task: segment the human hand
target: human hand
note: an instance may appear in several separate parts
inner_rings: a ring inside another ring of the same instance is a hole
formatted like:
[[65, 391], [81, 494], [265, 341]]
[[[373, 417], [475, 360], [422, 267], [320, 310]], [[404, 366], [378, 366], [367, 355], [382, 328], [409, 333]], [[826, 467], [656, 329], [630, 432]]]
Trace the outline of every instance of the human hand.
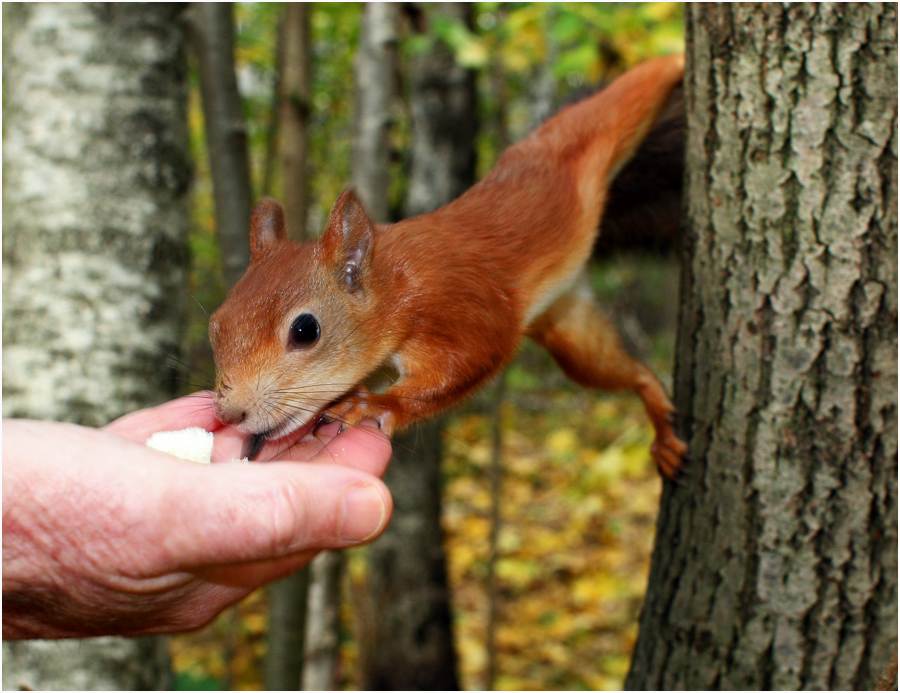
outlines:
[[[53, 422], [6, 420], [3, 429], [3, 638], [56, 638], [113, 634], [136, 635], [182, 631], [197, 628], [259, 586], [302, 568], [322, 549], [350, 547], [373, 539], [386, 527], [393, 506], [388, 490], [376, 476], [382, 474], [390, 457], [390, 442], [372, 425], [338, 432], [338, 424], [321, 428], [316, 436], [282, 451], [278, 459], [302, 461], [243, 464], [215, 464], [240, 456], [241, 436], [215, 421], [208, 392], [128, 415], [100, 430]], [[215, 433], [212, 466], [183, 461], [145, 447], [142, 442], [155, 431], [179, 429], [197, 425]], [[267, 443], [263, 457], [280, 452], [277, 443]]]

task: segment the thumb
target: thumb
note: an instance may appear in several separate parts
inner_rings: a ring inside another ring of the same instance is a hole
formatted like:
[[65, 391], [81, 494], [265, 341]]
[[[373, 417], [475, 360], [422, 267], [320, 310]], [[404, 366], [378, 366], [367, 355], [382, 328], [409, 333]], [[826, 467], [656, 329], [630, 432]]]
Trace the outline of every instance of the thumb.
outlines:
[[163, 513], [168, 519], [160, 544], [173, 569], [189, 570], [212, 565], [275, 559], [311, 550], [344, 548], [374, 539], [384, 530], [392, 512], [392, 498], [381, 480], [363, 471], [338, 464], [276, 462], [264, 464], [223, 464], [186, 469], [194, 479], [188, 481], [183, 474], [179, 475], [179, 493], [165, 496], [160, 501], [170, 506]]

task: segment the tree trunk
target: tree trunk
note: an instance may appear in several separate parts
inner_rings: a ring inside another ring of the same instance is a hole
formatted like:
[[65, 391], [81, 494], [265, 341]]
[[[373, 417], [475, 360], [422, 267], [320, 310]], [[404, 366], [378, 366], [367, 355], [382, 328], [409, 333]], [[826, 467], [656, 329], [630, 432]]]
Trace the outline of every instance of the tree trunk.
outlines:
[[365, 4], [358, 50], [354, 64], [356, 92], [356, 126], [352, 162], [352, 183], [371, 219], [381, 223], [389, 221], [390, 211], [389, 191], [390, 177], [390, 128], [393, 121], [392, 111], [396, 94], [397, 26], [399, 15], [399, 4], [391, 2], [371, 2]]
[[[441, 457], [440, 422], [432, 421], [421, 425], [394, 443], [394, 457], [385, 478], [394, 498], [394, 513], [388, 529], [371, 547], [370, 595], [373, 633], [369, 634], [372, 650], [364, 659], [363, 690], [459, 690], [452, 630], [450, 599], [440, 519], [440, 480], [437, 471]], [[413, 447], [408, 447], [418, 434], [419, 439]]]
[[[308, 5], [301, 3], [286, 3], [280, 39], [277, 128], [280, 138], [280, 159], [283, 165], [283, 201], [289, 237], [295, 241], [303, 241], [306, 231], [307, 198], [306, 191], [306, 123], [309, 104], [309, 68]], [[265, 685], [267, 690], [299, 690], [304, 672], [305, 633], [307, 625], [307, 606], [310, 572], [307, 568], [267, 586], [268, 612], [267, 648], [264, 666]], [[268, 171], [264, 177], [264, 189], [269, 187], [270, 179]], [[247, 244], [248, 236], [244, 226], [242, 242]], [[249, 186], [250, 177], [248, 168], [247, 181]]]
[[[364, 4], [358, 48], [354, 61], [354, 82], [355, 92], [354, 135], [351, 174], [352, 185], [359, 196], [367, 213], [374, 221], [382, 223], [390, 220], [389, 184], [390, 180], [390, 131], [393, 120], [393, 106], [396, 94], [397, 50], [397, 28], [399, 17], [399, 3], [369, 3]], [[360, 629], [360, 669], [363, 689], [372, 689], [369, 680], [369, 662], [375, 657], [376, 641], [375, 622], [381, 616], [370, 612], [377, 607], [362, 598], [358, 604], [364, 613], [359, 619], [364, 624]]]
[[[437, 45], [431, 50], [415, 55], [409, 63], [409, 77], [411, 84], [412, 135], [410, 157], [409, 185], [405, 201], [404, 216], [409, 217], [430, 212], [462, 195], [475, 181], [476, 154], [475, 143], [478, 127], [475, 73], [456, 64], [453, 55], [445, 46]], [[439, 14], [471, 25], [471, 8], [461, 3], [419, 3], [424, 23], [419, 32], [428, 32], [428, 19]]]
[[303, 674], [308, 585], [309, 581], [309, 570], [307, 568], [269, 585], [267, 591], [269, 606], [268, 611], [267, 648], [264, 665], [265, 690], [300, 690]]
[[296, 242], [306, 240], [307, 192], [306, 157], [307, 141], [306, 126], [309, 110], [310, 87], [309, 64], [309, 5], [305, 3], [286, 3], [284, 17], [279, 102], [279, 114], [283, 168], [283, 198], [288, 237]]
[[222, 257], [222, 268], [227, 285], [231, 286], [241, 277], [249, 263], [249, 224], [252, 205], [252, 191], [246, 128], [234, 65], [234, 24], [232, 3], [191, 3], [189, 22], [193, 47], [199, 67], [206, 139], [212, 179], [217, 231]]
[[691, 5], [688, 10], [687, 144], [688, 232], [676, 372], [676, 405], [686, 420], [692, 460], [684, 484], [664, 489], [650, 580], [628, 686], [641, 689], [872, 689], [897, 648], [897, 5], [748, 4]]
[[[393, 520], [383, 536], [371, 546], [370, 592], [375, 615], [372, 656], [366, 660], [365, 684], [368, 688], [392, 690], [455, 690], [459, 688], [441, 519], [441, 422], [429, 422], [395, 438], [394, 456], [385, 478], [395, 500]], [[474, 73], [457, 65], [451, 52], [440, 44], [433, 49], [416, 55], [408, 66], [411, 81], [412, 135], [410, 183], [405, 206], [406, 217], [429, 212], [461, 195], [474, 182], [477, 121]], [[420, 32], [427, 32], [429, 20], [438, 14], [470, 24], [471, 8], [467, 4], [442, 3], [416, 6], [412, 11]]]
[[309, 568], [310, 580], [308, 595], [305, 652], [302, 689], [310, 691], [335, 690], [339, 687], [336, 679], [339, 651], [341, 587], [344, 570], [344, 553], [340, 551], [324, 551], [315, 558]]
[[[3, 6], [4, 122], [3, 173], [4, 415], [69, 421], [100, 426], [125, 412], [171, 398], [176, 388], [165, 358], [179, 351], [186, 294], [189, 162], [186, 109], [187, 71], [179, 6], [164, 4], [13, 4]], [[110, 689], [167, 688], [170, 678], [165, 639], [96, 638], [87, 640], [19, 642], [3, 644], [3, 689]]]

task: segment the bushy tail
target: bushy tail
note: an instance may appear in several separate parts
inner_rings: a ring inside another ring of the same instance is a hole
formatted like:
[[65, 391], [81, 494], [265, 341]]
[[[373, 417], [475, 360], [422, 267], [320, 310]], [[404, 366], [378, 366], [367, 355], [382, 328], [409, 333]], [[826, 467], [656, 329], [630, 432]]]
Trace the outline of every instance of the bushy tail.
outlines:
[[677, 238], [681, 213], [686, 129], [683, 89], [676, 88], [667, 106], [635, 154], [617, 174], [609, 190], [601, 223], [601, 228], [594, 251], [598, 256], [613, 250], [635, 248], [665, 251], [672, 248]]
[[534, 137], [550, 150], [559, 162], [570, 169], [575, 176], [583, 200], [589, 199], [593, 191], [605, 191], [614, 177], [638, 149], [665, 107], [674, 89], [681, 83], [685, 58], [681, 55], [670, 55], [651, 59], [629, 70], [595, 95], [561, 112], [547, 121], [534, 133]]

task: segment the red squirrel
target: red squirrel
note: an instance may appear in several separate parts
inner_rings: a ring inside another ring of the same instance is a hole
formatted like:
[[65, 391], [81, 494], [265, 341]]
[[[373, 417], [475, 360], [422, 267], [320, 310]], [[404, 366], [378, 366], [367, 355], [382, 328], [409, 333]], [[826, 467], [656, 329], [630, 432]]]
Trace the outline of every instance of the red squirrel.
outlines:
[[504, 153], [491, 173], [459, 198], [433, 212], [392, 224], [372, 224], [352, 191], [345, 191], [334, 204], [324, 233], [316, 242], [298, 245], [287, 241], [282, 207], [272, 199], [261, 200], [251, 216], [251, 265], [210, 320], [209, 332], [216, 365], [215, 416], [249, 436], [252, 459], [264, 440], [278, 439], [325, 421], [338, 420], [349, 426], [372, 417], [387, 434], [446, 409], [482, 385], [510, 361], [524, 335], [546, 347], [572, 381], [608, 391], [631, 390], [642, 398], [656, 434], [651, 453], [663, 475], [675, 478], [687, 448], [672, 429], [673, 407], [656, 375], [624, 351], [615, 328], [595, 308], [585, 268], [596, 237], [610, 183], [639, 146], [683, 77], [683, 55], [654, 58], [628, 71], [602, 91], [558, 113]]

